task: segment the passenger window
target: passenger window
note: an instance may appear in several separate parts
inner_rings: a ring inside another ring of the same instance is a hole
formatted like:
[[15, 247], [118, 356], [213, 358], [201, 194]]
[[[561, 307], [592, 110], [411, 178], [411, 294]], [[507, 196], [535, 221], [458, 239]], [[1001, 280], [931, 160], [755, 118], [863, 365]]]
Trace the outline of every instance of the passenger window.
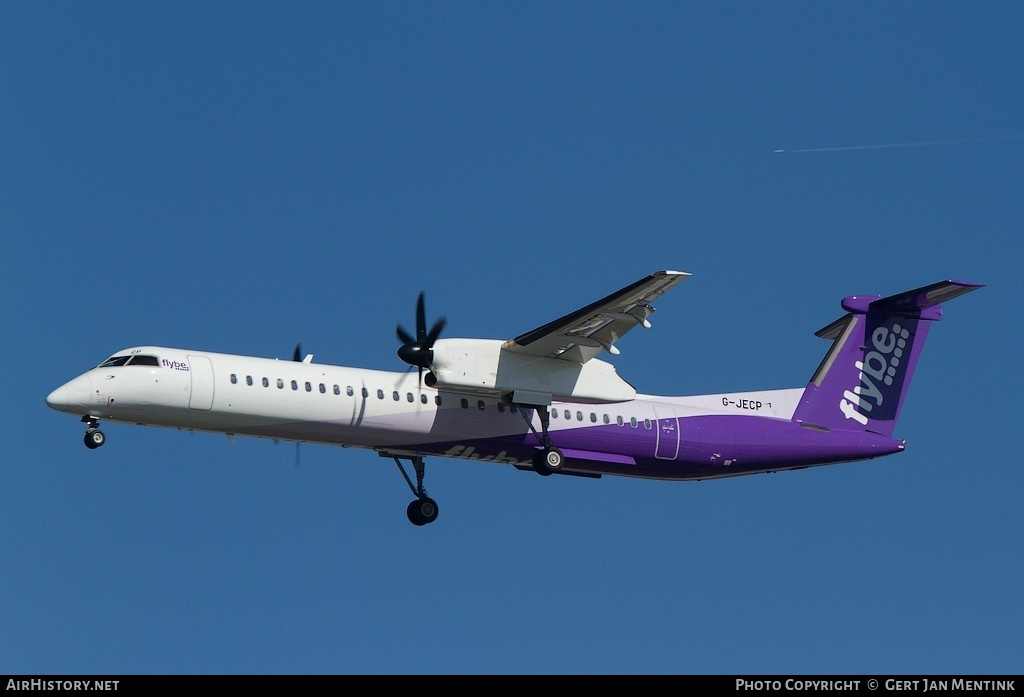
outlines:
[[282, 379], [278, 378], [276, 382], [279, 389], [283, 389], [284, 387], [284, 382]]
[[603, 423], [608, 424], [610, 423], [610, 418], [608, 414], [603, 414]]
[[298, 390], [298, 385], [297, 381], [293, 380], [291, 382], [291, 388], [294, 390]]
[[570, 411], [568, 409], [564, 410], [564, 417], [567, 421], [571, 419], [571, 415]]
[[439, 407], [442, 403], [442, 399], [440, 395], [435, 395], [435, 404]]
[[237, 375], [232, 373], [230, 376], [230, 382], [233, 384], [237, 384]]
[[310, 392], [311, 392], [312, 388], [310, 382], [306, 381], [304, 385], [305, 387], [305, 391]]
[[382, 389], [378, 389], [377, 392], [377, 398], [383, 400], [384, 398], [384, 392]]
[[484, 410], [485, 408], [485, 404], [483, 400], [478, 400], [477, 405], [478, 409], [480, 410]]
[[428, 399], [426, 394], [421, 394], [420, 396], [420, 400], [422, 404], [426, 404], [428, 403]]
[[624, 425], [624, 421], [623, 416], [619, 415], [616, 418], [616, 424], [620, 426]]
[[364, 387], [361, 390], [361, 394], [364, 399], [369, 397], [368, 396], [368, 389]]
[[632, 428], [637, 428], [638, 425], [637, 420], [635, 417], [631, 417], [630, 420], [630, 424]]
[[340, 386], [336, 384], [333, 387], [333, 393], [340, 396], [341, 393]]
[[326, 392], [326, 388], [325, 384], [321, 383], [319, 385], [319, 389], [320, 393], [325, 394]]
[[596, 423], [597, 421], [597, 417], [596, 413], [592, 412], [590, 414], [590, 419], [592, 423]]
[[265, 387], [269, 387], [269, 379], [265, 377], [263, 377], [262, 380], [262, 385]]
[[467, 399], [463, 397], [460, 401], [462, 409], [467, 409], [469, 405]]
[[253, 384], [253, 380], [251, 376], [247, 376], [246, 378], [246, 382], [248, 386], [252, 386]]
[[346, 395], [352, 397], [350, 396], [354, 396], [354, 391], [352, 386], [347, 386], [346, 389]]
[[650, 419], [644, 419], [644, 423], [645, 429], [650, 429], [652, 425]]
[[407, 401], [410, 403], [414, 402], [414, 397], [413, 395], [410, 391], [408, 394], [407, 392]]
[[[556, 419], [558, 418], [558, 410], [553, 408], [550, 412], [551, 418]], [[499, 411], [502, 409], [501, 404], [499, 404]]]
[[583, 415], [581, 411], [577, 411], [576, 416], [577, 416], [577, 420], [582, 422], [583, 420]]

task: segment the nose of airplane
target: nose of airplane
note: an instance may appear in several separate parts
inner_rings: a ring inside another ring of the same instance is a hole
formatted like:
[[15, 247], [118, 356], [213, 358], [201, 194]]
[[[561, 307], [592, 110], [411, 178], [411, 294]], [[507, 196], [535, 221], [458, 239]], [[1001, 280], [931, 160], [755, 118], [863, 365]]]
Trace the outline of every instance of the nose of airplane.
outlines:
[[52, 391], [46, 398], [46, 404], [51, 408], [59, 411], [67, 409], [70, 405], [70, 392], [66, 385], [64, 385]]
[[52, 391], [46, 398], [46, 402], [49, 407], [56, 410], [74, 413], [81, 413], [82, 408], [88, 408], [92, 389], [91, 379], [86, 375], [81, 375]]

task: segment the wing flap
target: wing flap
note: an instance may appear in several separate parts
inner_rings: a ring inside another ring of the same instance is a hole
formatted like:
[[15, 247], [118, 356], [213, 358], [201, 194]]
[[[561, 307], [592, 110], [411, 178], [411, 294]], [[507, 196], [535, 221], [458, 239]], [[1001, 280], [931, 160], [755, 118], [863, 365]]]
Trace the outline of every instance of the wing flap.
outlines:
[[650, 303], [669, 289], [689, 277], [689, 273], [668, 270], [656, 272], [594, 303], [505, 342], [502, 348], [515, 353], [585, 363], [605, 350], [617, 355], [616, 341], [637, 325], [651, 327], [647, 319], [655, 310]]

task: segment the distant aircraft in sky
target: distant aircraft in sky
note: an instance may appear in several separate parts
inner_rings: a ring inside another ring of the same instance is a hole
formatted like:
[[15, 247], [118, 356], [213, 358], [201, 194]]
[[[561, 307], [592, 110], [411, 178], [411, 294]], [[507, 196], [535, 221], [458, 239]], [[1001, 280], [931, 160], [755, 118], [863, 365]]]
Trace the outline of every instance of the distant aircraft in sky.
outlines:
[[[650, 328], [651, 302], [690, 276], [678, 271], [658, 271], [576, 311], [506, 341], [474, 338], [442, 338], [443, 317], [427, 327], [422, 292], [417, 303], [415, 335], [398, 325], [399, 357], [417, 371], [384, 371], [315, 363], [297, 347], [292, 361], [155, 346], [128, 347], [50, 393], [45, 400], [52, 409], [81, 416], [87, 427], [84, 442], [92, 450], [106, 443], [99, 420], [253, 437], [371, 449], [395, 461], [414, 496], [406, 511], [415, 526], [435, 521], [439, 509], [424, 487], [426, 456], [496, 462], [543, 475], [624, 476], [664, 480], [697, 480], [795, 469], [869, 459], [903, 451], [906, 442], [891, 437], [930, 326], [941, 318], [941, 304], [983, 286], [951, 279], [891, 296], [848, 296], [840, 303], [846, 314], [816, 333], [833, 344], [805, 387], [689, 396], [640, 395], [600, 354], [618, 355], [617, 342], [634, 327]], [[415, 483], [403, 465], [403, 460], [412, 464]]]

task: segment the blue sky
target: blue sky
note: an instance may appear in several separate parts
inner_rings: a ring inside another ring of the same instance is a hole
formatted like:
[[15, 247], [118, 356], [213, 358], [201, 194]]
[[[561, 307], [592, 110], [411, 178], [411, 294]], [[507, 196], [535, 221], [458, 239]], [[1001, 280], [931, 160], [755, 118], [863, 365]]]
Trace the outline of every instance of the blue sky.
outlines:
[[[1020, 369], [1024, 188], [1024, 7], [1020, 3], [582, 2], [45, 2], [0, 3], [0, 229], [4, 238], [5, 437], [0, 486], [0, 673], [593, 674], [707, 673], [1020, 674], [1024, 639]], [[907, 452], [872, 462], [700, 483], [537, 476], [496, 465], [428, 459], [426, 486], [441, 508], [437, 523], [417, 529], [404, 516], [410, 493], [392, 462], [358, 450], [286, 444], [109, 424], [102, 450], [84, 449], [78, 420], [45, 407], [46, 393], [125, 346], [152, 344], [287, 358], [298, 341], [321, 362], [401, 370], [394, 325], [413, 326], [416, 295], [425, 291], [428, 316], [447, 315], [446, 335], [509, 339], [662, 268], [694, 274], [658, 302], [652, 330], [628, 334], [612, 362], [642, 393], [687, 394], [803, 386], [828, 346], [812, 334], [839, 316], [845, 294], [890, 294], [952, 277], [988, 285], [950, 304], [932, 332], [895, 436], [908, 439]]]

